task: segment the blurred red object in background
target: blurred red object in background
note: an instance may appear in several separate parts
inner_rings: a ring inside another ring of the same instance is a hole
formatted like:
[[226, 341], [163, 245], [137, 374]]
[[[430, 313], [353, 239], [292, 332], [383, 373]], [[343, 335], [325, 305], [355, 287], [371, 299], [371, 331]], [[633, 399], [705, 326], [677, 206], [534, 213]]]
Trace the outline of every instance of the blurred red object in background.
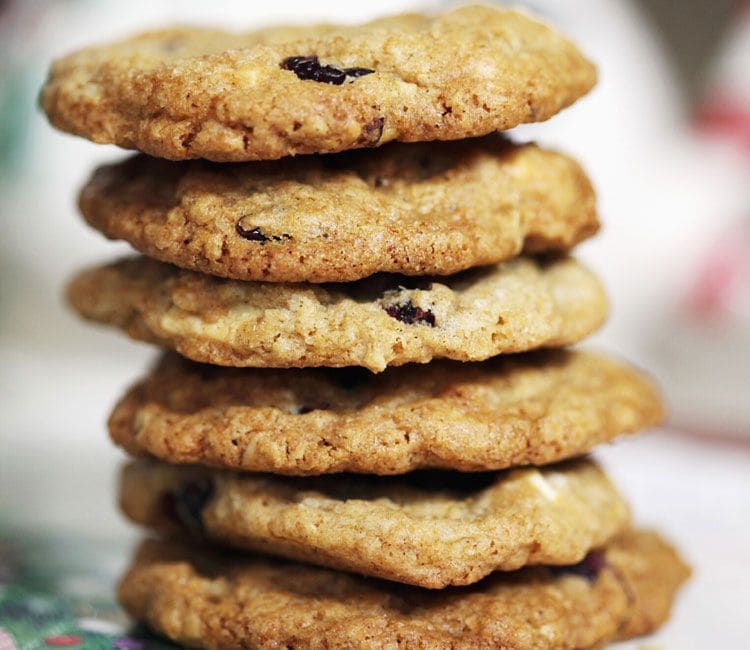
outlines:
[[695, 115], [695, 125], [699, 132], [705, 135], [718, 137], [730, 144], [742, 149], [750, 158], [750, 72], [750, 0], [740, 4], [734, 26], [722, 47], [713, 69], [704, 99], [699, 105]]

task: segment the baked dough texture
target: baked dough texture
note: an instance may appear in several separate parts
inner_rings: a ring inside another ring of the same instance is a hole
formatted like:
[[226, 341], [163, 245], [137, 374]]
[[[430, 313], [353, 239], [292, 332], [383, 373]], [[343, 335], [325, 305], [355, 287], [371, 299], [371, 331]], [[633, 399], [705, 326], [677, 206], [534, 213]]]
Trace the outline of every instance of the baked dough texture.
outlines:
[[[479, 5], [463, 7], [435, 16], [412, 14], [394, 16], [357, 26], [305, 26], [270, 29], [242, 34], [202, 28], [180, 28], [146, 33], [118, 42], [79, 51], [54, 62], [39, 100], [54, 127], [102, 143], [115, 144], [172, 160], [203, 158], [221, 162], [274, 159], [302, 153], [328, 153], [383, 144], [394, 139], [406, 142], [462, 139], [547, 119], [592, 89], [596, 79], [596, 69], [568, 40], [522, 13]], [[338, 71], [338, 78], [325, 80], [311, 68], [323, 73]]]
[[676, 593], [690, 572], [673, 548], [654, 533], [630, 530], [570, 569], [533, 567], [510, 573], [496, 573], [473, 586], [432, 591], [259, 557], [239, 557], [171, 542], [147, 540], [118, 588], [121, 603], [135, 617], [181, 645], [219, 650], [243, 648], [352, 649], [382, 648], [433, 650], [508, 649], [569, 650], [600, 647], [610, 641], [648, 634], [667, 620]]
[[573, 344], [598, 328], [604, 321], [608, 307], [601, 284], [592, 273], [571, 258], [542, 261], [524, 257], [438, 279], [377, 275], [356, 283], [321, 285], [229, 281], [181, 269], [143, 257], [134, 257], [86, 271], [73, 280], [67, 291], [70, 303], [84, 318], [120, 327], [132, 337], [174, 349], [193, 360], [226, 366], [257, 367], [362, 366], [376, 372], [409, 362], [425, 363], [440, 357], [476, 362], [498, 354]]
[[498, 135], [477, 139], [446, 143], [392, 144], [373, 151], [355, 151], [329, 156], [306, 156], [274, 162], [220, 165], [198, 161], [179, 163], [139, 156], [97, 169], [80, 195], [79, 206], [88, 223], [112, 239], [124, 239], [146, 255], [185, 268], [233, 279], [278, 282], [346, 282], [383, 272], [411, 275], [449, 275], [472, 267], [497, 263], [524, 253], [565, 251], [594, 234], [599, 227], [593, 189], [583, 170], [571, 159], [531, 144], [514, 145]]
[[150, 373], [127, 392], [109, 417], [111, 439], [135, 456], [153, 456], [174, 464], [195, 464], [228, 469], [296, 475], [348, 472], [371, 474], [400, 474], [423, 467], [470, 471], [493, 470], [522, 465], [543, 465], [586, 453], [596, 445], [661, 423], [664, 413], [659, 393], [647, 376], [621, 362], [593, 352], [553, 350], [519, 355], [502, 355], [481, 363], [436, 361], [428, 365], [408, 365], [375, 375], [364, 369], [236, 369], [197, 364], [174, 353], [166, 353]]
[[600, 469], [592, 461], [580, 461], [543, 468], [526, 468], [486, 474], [463, 474], [448, 472], [418, 473], [395, 477], [347, 476], [296, 478], [234, 473], [197, 467], [177, 466], [145, 460], [127, 465], [121, 479], [120, 504], [130, 519], [158, 530], [179, 533], [195, 529], [218, 543], [429, 588], [472, 584], [495, 570], [509, 571], [530, 564], [573, 564], [623, 530], [629, 523], [628, 507]]

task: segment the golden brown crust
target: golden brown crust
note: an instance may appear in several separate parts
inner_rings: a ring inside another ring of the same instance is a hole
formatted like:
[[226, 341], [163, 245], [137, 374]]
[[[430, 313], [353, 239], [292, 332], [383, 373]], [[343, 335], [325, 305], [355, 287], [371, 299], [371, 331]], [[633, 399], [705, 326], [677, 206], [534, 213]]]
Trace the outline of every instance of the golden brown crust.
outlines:
[[[429, 588], [472, 584], [495, 570], [509, 571], [528, 565], [562, 565], [578, 563], [591, 549], [600, 547], [629, 524], [628, 507], [604, 474], [593, 462], [585, 460], [543, 468], [526, 468], [491, 474], [419, 473], [396, 477], [380, 477], [343, 475], [299, 479], [235, 473], [139, 460], [124, 467], [120, 489], [120, 503], [125, 513], [136, 522], [163, 531], [183, 534], [196, 524], [213, 541], [241, 548]], [[202, 499], [195, 498], [195, 485], [202, 486]], [[192, 511], [179, 516], [186, 504]]]
[[474, 586], [431, 591], [261, 558], [228, 557], [168, 542], [146, 541], [119, 588], [119, 600], [132, 615], [182, 645], [218, 649], [291, 647], [301, 649], [393, 647], [401, 649], [448, 650], [490, 649], [523, 650], [530, 648], [564, 650], [598, 647], [610, 641], [646, 633], [667, 619], [675, 594], [690, 572], [674, 550], [652, 532], [627, 532], [581, 566], [568, 571], [528, 568], [508, 574], [496, 573]]
[[99, 167], [80, 195], [80, 208], [89, 223], [112, 239], [123, 239], [148, 256], [186, 268], [232, 279], [280, 282], [327, 282], [356, 280], [381, 271], [413, 275], [448, 275], [472, 267], [500, 262], [525, 252], [563, 251], [595, 233], [598, 227], [593, 189], [581, 168], [567, 157], [531, 145], [515, 146], [500, 137], [490, 137], [453, 143], [394, 144], [369, 152], [357, 151], [331, 156], [312, 156], [265, 163], [219, 165], [203, 162], [179, 163], [136, 156], [118, 164]]
[[330, 285], [265, 283], [230, 281], [180, 269], [139, 256], [83, 272], [69, 285], [68, 296], [73, 307], [85, 318], [118, 326], [134, 337], [174, 349], [193, 360], [228, 366], [292, 367], [361, 365], [375, 371], [410, 362], [425, 363], [440, 356], [460, 360], [482, 360], [501, 353], [518, 352], [540, 347], [558, 347], [574, 343], [601, 326], [608, 309], [602, 287], [591, 272], [569, 258], [543, 262], [521, 257], [493, 267], [485, 267], [431, 281], [395, 276], [373, 276], [359, 282]]
[[169, 352], [145, 379], [132, 387], [112, 412], [108, 425], [113, 440], [134, 455], [152, 455], [171, 463], [196, 464], [232, 469], [298, 475], [344, 472], [396, 474], [427, 467], [471, 471], [491, 470], [527, 464], [542, 465], [585, 453], [622, 433], [633, 433], [661, 422], [664, 412], [656, 387], [642, 375], [626, 365], [597, 354], [556, 350], [495, 358], [481, 363], [436, 362], [390, 369], [379, 375], [343, 369], [229, 369], [196, 364]]
[[[468, 6], [438, 16], [400, 15], [354, 27], [327, 26], [272, 29], [240, 35], [190, 27], [147, 33], [113, 44], [81, 50], [55, 62], [41, 94], [41, 104], [54, 126], [101, 143], [112, 143], [173, 160], [204, 158], [219, 161], [268, 160], [301, 153], [334, 152], [392, 141], [452, 140], [487, 134], [523, 123], [546, 120], [587, 92], [595, 84], [596, 70], [571, 43], [543, 25], [519, 13], [485, 6]], [[365, 68], [375, 71], [338, 85], [302, 79], [282, 65], [288, 57], [317, 55], [322, 65]]]
[[[690, 568], [679, 558], [674, 550], [664, 546], [664, 542], [655, 534], [644, 535], [632, 534], [623, 537], [608, 550], [607, 557], [618, 572], [621, 583], [630, 585], [631, 614], [618, 631], [618, 638], [625, 639], [640, 636], [654, 632], [669, 618], [674, 594], [664, 590], [665, 585], [671, 585], [675, 588], [688, 579], [691, 573]], [[657, 557], [662, 557], [655, 573], [654, 563]], [[649, 588], [632, 588], [637, 585], [642, 585]]]

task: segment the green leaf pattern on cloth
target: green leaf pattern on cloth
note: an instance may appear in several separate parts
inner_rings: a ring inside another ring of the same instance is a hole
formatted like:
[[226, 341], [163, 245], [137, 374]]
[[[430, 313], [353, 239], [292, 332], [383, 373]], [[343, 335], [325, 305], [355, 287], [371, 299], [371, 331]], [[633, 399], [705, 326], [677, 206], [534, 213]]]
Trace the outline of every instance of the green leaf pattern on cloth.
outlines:
[[144, 629], [134, 628], [114, 600], [115, 577], [131, 553], [130, 544], [97, 542], [69, 537], [15, 534], [9, 536], [3, 531], [0, 541], [0, 650], [31, 650], [57, 648], [92, 650], [168, 650], [176, 647], [155, 638]]

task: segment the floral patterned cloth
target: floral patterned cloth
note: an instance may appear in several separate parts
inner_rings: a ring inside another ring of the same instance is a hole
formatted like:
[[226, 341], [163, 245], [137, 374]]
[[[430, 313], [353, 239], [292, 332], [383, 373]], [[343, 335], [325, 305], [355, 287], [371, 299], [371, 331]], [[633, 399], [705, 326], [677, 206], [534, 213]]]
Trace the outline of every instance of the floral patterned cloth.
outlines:
[[122, 543], [108, 543], [65, 537], [15, 533], [0, 531], [0, 650], [34, 650], [44, 648], [72, 648], [86, 650], [168, 650], [176, 647], [150, 635], [146, 630], [135, 628], [114, 601], [114, 586], [119, 568], [130, 555], [130, 549]]

